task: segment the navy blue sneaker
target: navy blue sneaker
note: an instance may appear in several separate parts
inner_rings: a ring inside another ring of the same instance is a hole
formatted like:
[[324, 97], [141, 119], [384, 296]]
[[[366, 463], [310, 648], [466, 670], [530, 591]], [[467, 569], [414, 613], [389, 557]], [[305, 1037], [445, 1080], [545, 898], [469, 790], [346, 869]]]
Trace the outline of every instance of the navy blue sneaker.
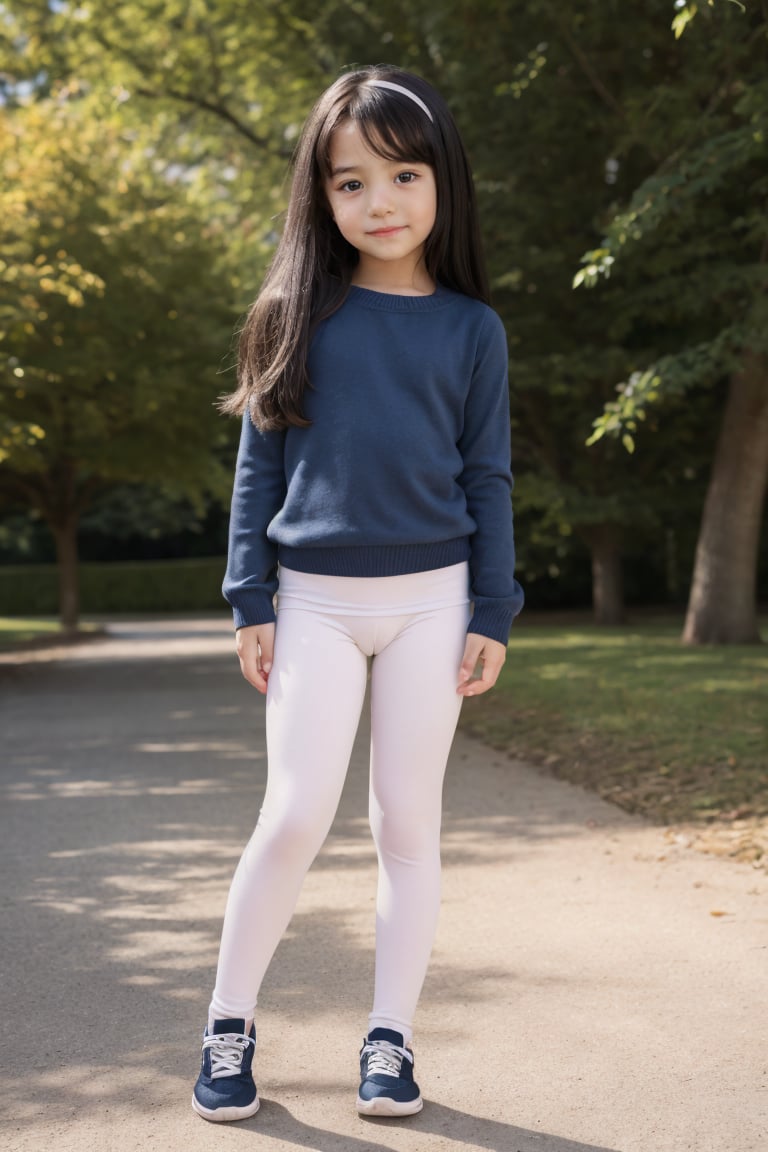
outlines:
[[361, 1081], [356, 1108], [360, 1114], [379, 1116], [407, 1116], [418, 1112], [424, 1107], [419, 1088], [414, 1079], [414, 1057], [410, 1048], [405, 1047], [403, 1034], [384, 1028], [375, 1028], [364, 1040], [360, 1055]]
[[246, 1036], [244, 1019], [214, 1020], [212, 1032], [205, 1031], [202, 1046], [202, 1067], [193, 1092], [192, 1107], [204, 1119], [216, 1122], [244, 1119], [255, 1114], [260, 1105], [251, 1069], [256, 1040], [254, 1026]]

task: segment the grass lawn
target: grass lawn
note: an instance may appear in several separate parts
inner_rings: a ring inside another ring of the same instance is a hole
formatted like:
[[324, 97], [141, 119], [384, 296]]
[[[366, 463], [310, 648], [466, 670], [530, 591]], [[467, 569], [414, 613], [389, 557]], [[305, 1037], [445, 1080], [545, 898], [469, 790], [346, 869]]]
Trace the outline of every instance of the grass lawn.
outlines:
[[511, 754], [544, 766], [556, 775], [588, 787], [626, 809], [665, 823], [743, 821], [768, 819], [768, 646], [684, 648], [679, 641], [682, 623], [669, 621], [612, 629], [532, 623], [514, 627], [506, 665], [494, 691], [464, 703], [461, 727]]
[[61, 630], [58, 621], [51, 619], [24, 619], [12, 617], [0, 617], [0, 649], [12, 648], [18, 645], [47, 638], [55, 640]]
[[[61, 637], [62, 631], [59, 621], [52, 617], [36, 619], [27, 619], [15, 617], [0, 617], [0, 651], [7, 650], [20, 646], [43, 644], [47, 641], [54, 643]], [[89, 633], [100, 630], [97, 625], [81, 622], [78, 633]]]

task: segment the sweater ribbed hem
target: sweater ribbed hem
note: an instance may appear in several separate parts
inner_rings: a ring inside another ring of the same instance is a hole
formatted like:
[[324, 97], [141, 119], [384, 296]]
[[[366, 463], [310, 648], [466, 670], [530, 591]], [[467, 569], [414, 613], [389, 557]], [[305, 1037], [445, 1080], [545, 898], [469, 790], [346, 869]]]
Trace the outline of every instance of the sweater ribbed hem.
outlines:
[[408, 574], [442, 568], [467, 561], [470, 555], [469, 538], [462, 537], [451, 540], [427, 544], [360, 546], [342, 547], [294, 548], [282, 545], [278, 548], [278, 558], [281, 565], [292, 570], [319, 575], [359, 577], [382, 577]]

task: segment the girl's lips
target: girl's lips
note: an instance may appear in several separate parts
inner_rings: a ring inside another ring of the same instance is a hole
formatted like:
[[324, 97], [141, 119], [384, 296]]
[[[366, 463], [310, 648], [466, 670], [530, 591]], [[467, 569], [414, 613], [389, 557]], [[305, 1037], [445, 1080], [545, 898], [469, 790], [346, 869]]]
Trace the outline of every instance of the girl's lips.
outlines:
[[395, 234], [403, 230], [403, 226], [392, 226], [394, 227], [389, 227], [373, 230], [368, 233], [369, 235], [378, 236], [386, 236]]

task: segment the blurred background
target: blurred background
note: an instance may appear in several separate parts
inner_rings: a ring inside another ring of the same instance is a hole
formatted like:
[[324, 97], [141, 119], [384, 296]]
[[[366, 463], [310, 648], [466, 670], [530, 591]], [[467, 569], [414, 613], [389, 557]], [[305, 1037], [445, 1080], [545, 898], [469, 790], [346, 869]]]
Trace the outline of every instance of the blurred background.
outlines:
[[280, 229], [290, 159], [303, 120], [318, 93], [347, 67], [382, 60], [419, 72], [443, 91], [462, 129], [476, 177], [496, 307], [508, 332], [518, 561], [530, 611], [589, 610], [598, 626], [618, 626], [629, 613], [670, 612], [689, 643], [749, 643], [759, 639], [758, 600], [768, 598], [768, 545], [762, 528], [768, 457], [768, 163], [768, 10], [763, 2], [641, 0], [391, 0], [385, 6], [361, 0], [117, 0], [109, 4], [55, 0], [0, 2], [0, 617], [56, 615], [71, 632], [83, 614], [220, 610], [230, 488], [239, 426], [216, 413], [216, 399], [234, 386], [235, 333], [259, 286]]

